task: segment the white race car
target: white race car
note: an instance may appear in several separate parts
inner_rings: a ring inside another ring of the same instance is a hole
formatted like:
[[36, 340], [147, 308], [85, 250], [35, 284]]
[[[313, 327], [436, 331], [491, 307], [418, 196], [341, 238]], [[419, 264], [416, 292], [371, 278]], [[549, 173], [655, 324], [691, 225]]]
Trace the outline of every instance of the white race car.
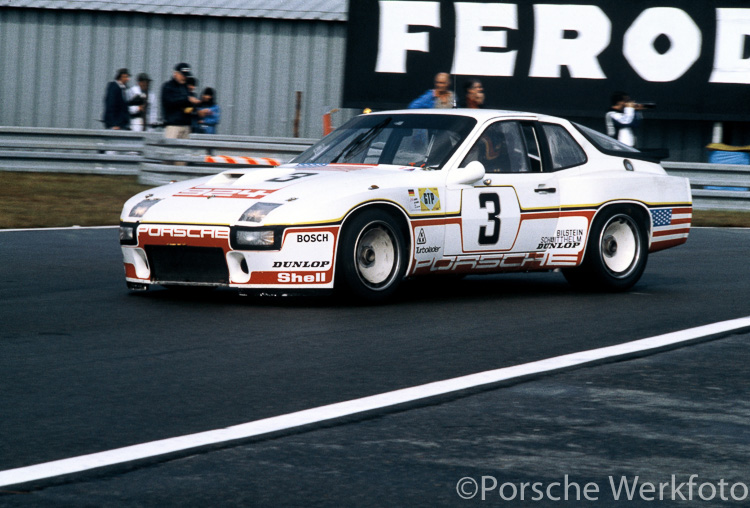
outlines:
[[120, 239], [128, 287], [140, 291], [154, 284], [168, 286], [224, 286], [244, 293], [294, 294], [310, 290], [346, 289], [362, 299], [383, 300], [394, 294], [403, 278], [432, 274], [471, 274], [560, 269], [572, 284], [597, 289], [626, 290], [639, 281], [650, 253], [685, 243], [693, 214], [689, 180], [667, 175], [661, 166], [638, 151], [600, 133], [557, 117], [515, 112], [459, 109], [394, 111], [362, 115], [349, 121], [287, 164], [272, 168], [230, 169], [215, 175], [171, 184], [140, 193], [126, 202], [121, 216]]

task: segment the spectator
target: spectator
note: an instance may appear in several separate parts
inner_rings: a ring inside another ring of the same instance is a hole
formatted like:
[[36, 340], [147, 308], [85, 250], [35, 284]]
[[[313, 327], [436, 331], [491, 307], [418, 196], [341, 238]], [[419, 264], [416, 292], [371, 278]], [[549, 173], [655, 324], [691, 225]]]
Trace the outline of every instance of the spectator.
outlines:
[[189, 95], [194, 97], [198, 97], [197, 96], [196, 90], [198, 85], [198, 80], [194, 76], [190, 76], [186, 78], [186, 82], [185, 83], [188, 90]]
[[464, 107], [471, 109], [479, 109], [484, 107], [485, 96], [482, 84], [479, 80], [470, 80], [464, 83], [464, 89], [465, 93], [464, 100]]
[[130, 129], [130, 115], [127, 104], [126, 89], [130, 76], [128, 69], [122, 68], [118, 70], [114, 80], [108, 83], [105, 96], [104, 123], [106, 129], [121, 130]]
[[636, 139], [633, 128], [640, 124], [641, 118], [640, 110], [644, 109], [642, 105], [633, 102], [627, 94], [623, 92], [614, 92], [611, 97], [611, 105], [610, 109], [605, 116], [605, 122], [608, 135], [617, 139], [624, 144], [635, 147]]
[[220, 121], [220, 109], [216, 101], [215, 89], [208, 87], [203, 90], [201, 97], [202, 103], [198, 106], [197, 117], [194, 126], [193, 132], [211, 134], [215, 134], [217, 125]]
[[138, 84], [128, 90], [128, 97], [129, 111], [131, 119], [131, 130], [142, 132], [140, 131], [152, 130], [157, 123], [157, 111], [155, 94], [149, 90], [151, 81], [152, 81], [147, 73], [140, 73], [137, 78]]
[[450, 74], [443, 72], [436, 74], [434, 81], [435, 88], [427, 91], [408, 105], [409, 109], [424, 108], [451, 108], [455, 106], [455, 100], [453, 92], [449, 89], [450, 81]]
[[187, 63], [181, 63], [175, 66], [172, 79], [164, 83], [161, 96], [162, 114], [165, 127], [165, 138], [173, 138], [183, 139], [189, 137], [192, 119], [191, 114], [195, 106], [201, 102], [198, 98], [190, 95], [186, 83], [187, 79], [192, 77], [191, 68]]

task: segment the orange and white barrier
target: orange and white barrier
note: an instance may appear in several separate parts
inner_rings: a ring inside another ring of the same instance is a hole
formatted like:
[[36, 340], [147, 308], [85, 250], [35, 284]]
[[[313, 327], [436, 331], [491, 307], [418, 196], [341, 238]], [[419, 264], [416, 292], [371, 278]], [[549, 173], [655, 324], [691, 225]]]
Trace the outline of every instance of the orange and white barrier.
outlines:
[[331, 115], [340, 110], [336, 108], [331, 110], [324, 114], [322, 118], [323, 122], [323, 135], [325, 136], [329, 134], [334, 130], [332, 126], [332, 120]]
[[276, 159], [263, 157], [254, 158], [239, 156], [226, 156], [218, 155], [214, 156], [208, 155], [204, 158], [206, 163], [221, 163], [236, 164], [259, 165], [279, 166], [280, 162]]

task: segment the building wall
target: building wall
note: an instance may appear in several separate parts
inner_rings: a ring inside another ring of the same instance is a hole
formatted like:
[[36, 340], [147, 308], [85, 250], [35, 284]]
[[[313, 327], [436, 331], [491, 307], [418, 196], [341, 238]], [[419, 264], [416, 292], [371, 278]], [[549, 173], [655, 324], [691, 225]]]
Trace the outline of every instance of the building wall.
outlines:
[[345, 23], [335, 22], [159, 15], [132, 13], [0, 8], [0, 125], [73, 128], [101, 128], [105, 84], [113, 79], [117, 68], [127, 67], [134, 78], [137, 73], [146, 72], [154, 79], [158, 100], [161, 84], [170, 78], [174, 65], [183, 61], [190, 63], [202, 89], [206, 86], [215, 87], [222, 111], [221, 134], [292, 137], [295, 111], [295, 91], [302, 91], [300, 137], [320, 137], [322, 133], [321, 115], [330, 108], [340, 107], [346, 34]]
[[[119, 67], [127, 67], [133, 76], [144, 71], [150, 74], [158, 91], [164, 81], [170, 78], [174, 64], [184, 61], [190, 63], [200, 82], [199, 88], [214, 86], [222, 111], [221, 134], [284, 137], [293, 135], [296, 90], [303, 92], [300, 137], [322, 137], [322, 114], [332, 108], [340, 108], [343, 88], [346, 23], [337, 21], [311, 21], [149, 14], [118, 12], [1, 8], [0, 12], [0, 125], [71, 128], [101, 128], [104, 89]], [[647, 113], [640, 135], [641, 146], [670, 148], [670, 161], [706, 161], [705, 145], [711, 142], [712, 122], [650, 120]], [[725, 142], [737, 145], [750, 145], [750, 125], [735, 124]], [[338, 126], [357, 112], [343, 109], [333, 116], [334, 126]], [[604, 131], [603, 112], [601, 118], [575, 119], [598, 130]], [[413, 98], [404, 97], [404, 106]]]

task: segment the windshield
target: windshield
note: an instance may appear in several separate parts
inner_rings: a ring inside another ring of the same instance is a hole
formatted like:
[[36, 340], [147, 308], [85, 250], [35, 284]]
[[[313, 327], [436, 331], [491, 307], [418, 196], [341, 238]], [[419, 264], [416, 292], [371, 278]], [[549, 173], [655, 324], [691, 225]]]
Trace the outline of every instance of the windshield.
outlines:
[[476, 124], [476, 120], [469, 117], [453, 115], [419, 114], [374, 114], [360, 116], [351, 120], [311, 147], [291, 162], [324, 164], [337, 163], [384, 164], [405, 165], [435, 169], [441, 168]]

